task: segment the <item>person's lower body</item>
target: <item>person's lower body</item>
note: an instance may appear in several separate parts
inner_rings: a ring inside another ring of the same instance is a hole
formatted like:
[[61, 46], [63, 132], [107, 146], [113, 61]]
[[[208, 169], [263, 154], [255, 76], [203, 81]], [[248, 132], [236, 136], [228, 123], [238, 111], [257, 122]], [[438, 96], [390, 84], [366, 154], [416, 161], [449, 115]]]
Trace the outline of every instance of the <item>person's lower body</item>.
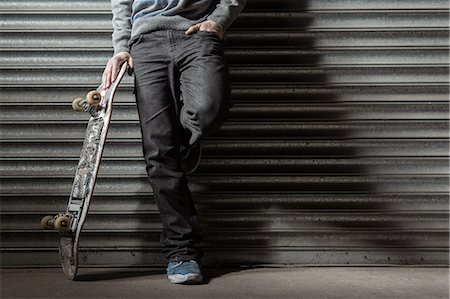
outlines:
[[202, 255], [199, 245], [201, 238], [199, 222], [189, 189], [186, 175], [181, 162], [183, 158], [182, 148], [195, 151], [203, 136], [220, 127], [228, 114], [230, 103], [230, 84], [223, 49], [223, 42], [212, 32], [199, 32], [189, 36], [180, 31], [162, 30], [141, 35], [131, 46], [131, 55], [134, 61], [135, 85], [135, 92], [141, 126], [144, 157], [146, 162], [148, 177], [159, 209], [163, 227], [161, 235], [161, 241], [170, 266], [186, 261], [199, 261]]

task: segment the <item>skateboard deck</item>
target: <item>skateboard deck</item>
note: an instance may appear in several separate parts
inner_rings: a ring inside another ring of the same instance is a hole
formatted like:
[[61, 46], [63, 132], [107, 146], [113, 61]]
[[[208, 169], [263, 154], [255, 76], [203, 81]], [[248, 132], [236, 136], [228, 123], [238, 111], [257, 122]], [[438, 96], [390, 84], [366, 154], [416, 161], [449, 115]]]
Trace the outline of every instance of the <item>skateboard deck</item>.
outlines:
[[118, 77], [107, 90], [103, 90], [102, 84], [95, 90], [89, 92], [85, 98], [78, 98], [73, 101], [72, 106], [74, 110], [81, 111], [86, 111], [90, 113], [91, 117], [88, 123], [81, 153], [67, 207], [65, 212], [54, 215], [45, 216], [41, 221], [41, 226], [45, 229], [55, 229], [59, 231], [59, 252], [60, 262], [66, 277], [72, 280], [76, 278], [79, 262], [78, 258], [79, 254], [79, 242], [80, 234], [88, 212], [97, 176], [112, 113], [112, 106], [115, 92], [127, 69], [127, 63], [124, 63], [121, 68]]

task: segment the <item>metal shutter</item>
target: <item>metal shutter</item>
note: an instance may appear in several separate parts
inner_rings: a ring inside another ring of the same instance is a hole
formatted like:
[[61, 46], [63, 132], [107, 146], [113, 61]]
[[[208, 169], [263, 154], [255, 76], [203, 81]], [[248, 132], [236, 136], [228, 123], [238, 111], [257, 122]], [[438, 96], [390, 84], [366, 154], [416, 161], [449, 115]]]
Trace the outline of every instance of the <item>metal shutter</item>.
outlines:
[[[234, 106], [230, 118], [219, 132], [206, 140], [201, 168], [190, 180], [205, 234], [206, 264], [448, 264], [448, 194], [449, 190], [448, 133], [448, 0], [249, 0], [245, 10], [228, 33], [227, 53], [231, 67]], [[3, 266], [58, 266], [57, 233], [39, 230], [41, 216], [65, 210], [88, 116], [71, 111], [71, 100], [98, 85], [105, 62], [111, 54], [111, 16], [109, 0], [31, 1], [0, 1], [1, 101], [1, 259]], [[164, 265], [159, 243], [159, 216], [146, 180], [131, 78], [127, 78], [120, 89], [94, 199], [81, 241], [83, 265], [120, 266]]]

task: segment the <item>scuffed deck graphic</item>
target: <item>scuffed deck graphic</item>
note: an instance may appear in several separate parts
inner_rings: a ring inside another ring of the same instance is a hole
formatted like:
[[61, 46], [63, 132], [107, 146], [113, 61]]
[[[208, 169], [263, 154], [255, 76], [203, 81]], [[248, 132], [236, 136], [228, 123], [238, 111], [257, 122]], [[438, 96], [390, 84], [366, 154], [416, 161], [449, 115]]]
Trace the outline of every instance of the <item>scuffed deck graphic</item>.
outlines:
[[87, 129], [82, 151], [80, 157], [80, 159], [75, 177], [72, 195], [73, 198], [80, 199], [86, 198], [93, 187], [92, 179], [95, 174], [94, 169], [99, 151], [100, 144], [104, 123], [104, 119], [101, 117], [90, 119]]
[[60, 254], [61, 264], [65, 273], [69, 278], [73, 279], [76, 275], [78, 264], [78, 239], [84, 220], [87, 211], [82, 211], [88, 208], [89, 204], [87, 201], [89, 200], [94, 188], [96, 177], [97, 163], [105, 137], [104, 127], [105, 123], [104, 117], [100, 116], [90, 119], [86, 131], [86, 136], [83, 145], [74, 181], [72, 192], [66, 214], [71, 218], [70, 231], [60, 234]]

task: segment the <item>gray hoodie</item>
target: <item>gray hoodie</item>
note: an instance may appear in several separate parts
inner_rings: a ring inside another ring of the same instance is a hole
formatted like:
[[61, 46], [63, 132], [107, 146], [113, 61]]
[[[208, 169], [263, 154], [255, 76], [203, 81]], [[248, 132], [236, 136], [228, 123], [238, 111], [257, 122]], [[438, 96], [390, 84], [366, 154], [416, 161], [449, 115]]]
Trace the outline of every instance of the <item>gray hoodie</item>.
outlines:
[[238, 16], [247, 0], [139, 0], [111, 0], [112, 4], [113, 22], [113, 31], [112, 38], [114, 50], [114, 54], [129, 51], [129, 44], [141, 34], [153, 31], [166, 29], [179, 30], [186, 30], [191, 26], [206, 20], [212, 20], [219, 24], [225, 31]]

